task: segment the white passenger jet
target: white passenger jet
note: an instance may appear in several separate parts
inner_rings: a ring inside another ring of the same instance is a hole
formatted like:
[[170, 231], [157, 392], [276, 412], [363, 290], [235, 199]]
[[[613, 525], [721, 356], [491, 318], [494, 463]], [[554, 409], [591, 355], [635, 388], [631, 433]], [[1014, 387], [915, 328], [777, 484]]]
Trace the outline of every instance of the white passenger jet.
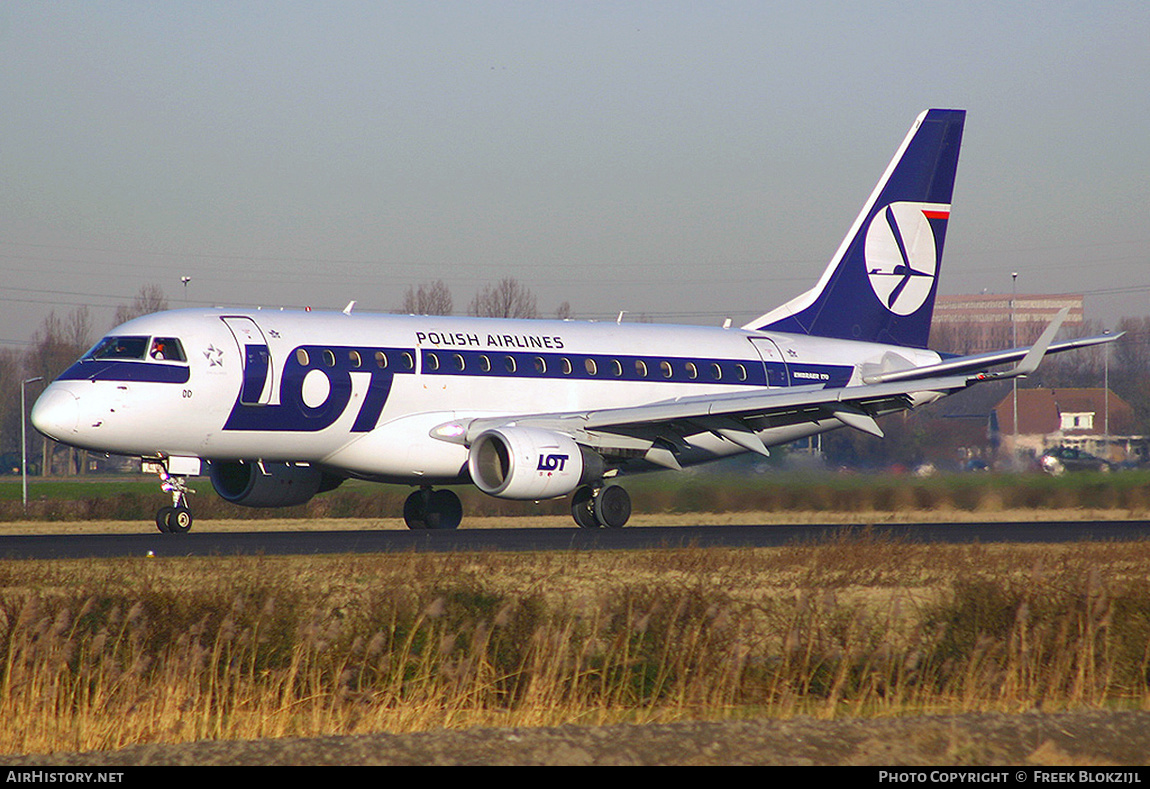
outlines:
[[491, 496], [534, 501], [572, 495], [571, 512], [580, 528], [622, 527], [631, 513], [630, 498], [616, 480], [637, 472], [690, 465], [746, 451], [767, 455], [768, 448], [844, 426], [882, 436], [876, 417], [926, 404], [982, 381], [1029, 374], [1045, 354], [1108, 342], [1114, 335], [1050, 344], [1063, 316], [1058, 316], [1034, 346], [954, 359], [926, 349], [965, 115], [964, 111], [931, 109], [918, 117], [815, 287], [740, 328], [357, 314], [353, 312], [185, 309], [146, 315], [115, 328], [45, 390], [30, 415], [37, 430], [56, 441], [91, 450], [154, 459], [173, 503], [156, 514], [161, 532], [184, 533], [191, 525], [186, 478], [206, 473], [223, 499], [251, 507], [298, 505], [350, 478], [413, 485], [403, 513], [410, 528], [456, 528], [463, 519], [460, 499], [444, 486], [470, 483]]

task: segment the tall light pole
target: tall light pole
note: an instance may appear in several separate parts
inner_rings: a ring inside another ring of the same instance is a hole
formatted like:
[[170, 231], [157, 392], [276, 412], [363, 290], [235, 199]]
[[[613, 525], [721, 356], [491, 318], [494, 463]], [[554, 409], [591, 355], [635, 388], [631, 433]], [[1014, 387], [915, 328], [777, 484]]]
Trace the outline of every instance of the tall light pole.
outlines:
[[187, 286], [191, 280], [191, 276], [181, 276], [181, 281], [183, 285], [184, 298], [185, 306], [187, 303]]
[[[1013, 428], [1012, 449], [1012, 466], [1017, 467], [1018, 463], [1018, 403], [1017, 396], [1018, 392], [1017, 377], [1012, 379], [1013, 389], [1013, 413], [1012, 424]], [[1018, 348], [1017, 335], [1017, 325], [1015, 308], [1016, 298], [1016, 284], [1018, 273], [1012, 271], [1012, 297], [1010, 303], [1010, 309], [1012, 328], [1012, 344], [1014, 348]]]
[[[1105, 444], [1104, 457], [1109, 462], [1111, 458], [1110, 422], [1109, 391], [1109, 344], [1103, 345], [1104, 363], [1104, 444]], [[1110, 330], [1106, 330], [1103, 334], [1109, 334]]]
[[24, 512], [26, 513], [27, 507], [27, 452], [26, 429], [27, 418], [26, 403], [26, 388], [28, 384], [38, 382], [43, 380], [42, 376], [35, 377], [23, 380], [21, 384], [21, 422], [22, 466], [22, 499]]

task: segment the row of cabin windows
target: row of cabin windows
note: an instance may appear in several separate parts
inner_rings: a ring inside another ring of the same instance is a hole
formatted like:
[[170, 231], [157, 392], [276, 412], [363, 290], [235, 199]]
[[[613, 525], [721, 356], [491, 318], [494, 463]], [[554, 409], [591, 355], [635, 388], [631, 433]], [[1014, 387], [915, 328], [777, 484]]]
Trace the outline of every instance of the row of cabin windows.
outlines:
[[[396, 363], [400, 369], [409, 371], [414, 369], [414, 358], [410, 352], [403, 352], [398, 355]], [[326, 367], [335, 367], [337, 363], [335, 354], [331, 349], [326, 349], [321, 352], [318, 363]], [[348, 359], [350, 366], [354, 369], [362, 368], [367, 364], [359, 351], [351, 349], [348, 353]], [[309, 366], [311, 362], [309, 351], [300, 347], [295, 352], [297, 363], [303, 367]], [[388, 355], [382, 351], [376, 351], [373, 358], [375, 366], [381, 369], [386, 369], [389, 365]]]
[[[443, 361], [436, 352], [427, 352], [424, 358], [424, 370], [431, 372], [440, 370], [442, 365], [450, 365], [445, 368], [462, 373], [467, 369], [467, 359], [457, 352]], [[717, 381], [724, 379], [724, 368], [717, 362], [698, 364], [686, 361], [683, 368], [688, 380], [696, 380], [702, 377]], [[605, 363], [605, 374], [615, 377], [622, 377], [624, 373], [623, 361], [612, 359]], [[548, 362], [543, 356], [535, 356], [530, 361], [535, 374], [544, 375], [548, 370]], [[411, 370], [415, 367], [411, 352], [400, 352], [397, 364], [401, 370]], [[501, 360], [502, 369], [509, 373], [517, 373], [519, 362], [514, 356], [506, 355]], [[488, 355], [482, 354], [476, 358], [479, 372], [491, 372], [495, 364]], [[337, 362], [334, 351], [326, 349], [321, 352], [319, 363], [327, 367], [335, 367]], [[635, 375], [641, 379], [651, 376], [646, 361], [637, 358], [634, 362]], [[673, 378], [674, 370], [671, 362], [665, 360], [658, 362], [658, 375], [667, 379]], [[588, 376], [599, 376], [599, 365], [594, 358], [585, 358], [582, 364]], [[748, 379], [747, 367], [737, 362], [729, 372], [738, 381], [742, 382]], [[574, 372], [573, 362], [569, 358], [563, 357], [558, 360], [558, 371], [567, 376]], [[361, 368], [365, 363], [359, 351], [351, 350], [348, 354], [351, 368]], [[386, 369], [389, 363], [387, 353], [377, 350], [374, 355], [374, 362], [379, 369]], [[305, 368], [310, 365], [310, 356], [307, 350], [301, 348], [296, 351], [297, 362]]]

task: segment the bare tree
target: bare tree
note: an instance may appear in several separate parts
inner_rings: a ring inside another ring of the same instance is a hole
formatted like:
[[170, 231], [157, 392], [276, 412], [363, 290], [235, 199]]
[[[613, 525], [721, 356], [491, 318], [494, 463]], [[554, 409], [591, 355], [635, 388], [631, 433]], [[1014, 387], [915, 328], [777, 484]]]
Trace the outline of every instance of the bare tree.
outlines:
[[[53, 380], [72, 364], [92, 343], [91, 320], [88, 308], [80, 306], [62, 320], [53, 310], [45, 319], [33, 337], [31, 346], [25, 358], [25, 373], [28, 377], [41, 376], [46, 381]], [[69, 448], [66, 455], [65, 469], [69, 473], [76, 469], [84, 470], [86, 453], [77, 454], [75, 449]], [[45, 439], [42, 445], [42, 473], [49, 474], [55, 455], [55, 443]]]
[[8, 348], [0, 348], [0, 391], [3, 395], [0, 399], [0, 454], [19, 449], [20, 424], [19, 419], [20, 389], [22, 385], [22, 370], [18, 353]]
[[1150, 317], [1124, 317], [1116, 325], [1117, 332], [1123, 332], [1124, 336], [1111, 346], [1102, 351], [1109, 354], [1109, 378], [1111, 389], [1131, 404], [1141, 425], [1142, 432], [1150, 431]]
[[472, 300], [468, 308], [469, 315], [480, 317], [515, 318], [525, 318], [534, 319], [539, 317], [535, 295], [515, 278], [504, 278], [494, 285], [485, 286]]
[[30, 375], [43, 375], [47, 381], [53, 379], [66, 369], [92, 343], [91, 320], [87, 307], [80, 306], [63, 319], [53, 310], [45, 317], [39, 329], [34, 333], [26, 361]]
[[117, 307], [114, 320], [116, 326], [134, 318], [168, 309], [168, 301], [160, 285], [152, 284], [142, 286], [131, 304], [121, 305]]
[[558, 307], [555, 314], [556, 319], [563, 320], [569, 320], [574, 318], [573, 313], [570, 305], [568, 301], [564, 300]]
[[400, 312], [407, 314], [420, 315], [451, 315], [453, 311], [453, 299], [447, 286], [441, 279], [434, 282], [423, 282], [416, 287], [408, 286]]

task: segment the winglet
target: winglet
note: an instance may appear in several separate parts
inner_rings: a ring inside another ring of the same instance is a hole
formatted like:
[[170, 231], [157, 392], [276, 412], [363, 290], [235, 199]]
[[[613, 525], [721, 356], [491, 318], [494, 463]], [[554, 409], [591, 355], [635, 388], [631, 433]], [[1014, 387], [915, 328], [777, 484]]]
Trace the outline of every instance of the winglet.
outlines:
[[1069, 312], [1069, 307], [1063, 307], [1043, 332], [1021, 361], [1013, 368], [998, 374], [982, 374], [976, 378], [988, 379], [992, 378], [997, 379], [1023, 377], [1035, 372]]
[[1047, 327], [1028, 353], [1012, 372], [1016, 376], [1024, 376], [1034, 372], [1038, 367], [1047, 350], [1068, 314], [1070, 307], [1063, 307]]

